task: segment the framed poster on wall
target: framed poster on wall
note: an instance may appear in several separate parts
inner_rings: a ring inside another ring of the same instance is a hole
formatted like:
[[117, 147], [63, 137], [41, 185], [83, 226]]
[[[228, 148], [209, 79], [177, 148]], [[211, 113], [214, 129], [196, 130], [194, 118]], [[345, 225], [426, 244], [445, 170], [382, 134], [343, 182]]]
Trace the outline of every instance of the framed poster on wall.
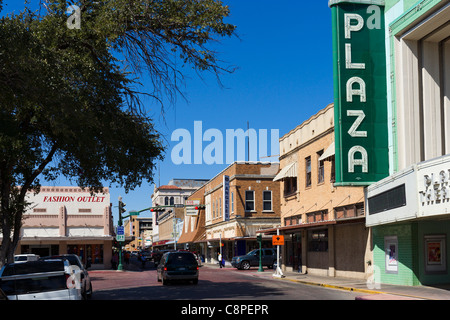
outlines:
[[385, 267], [386, 273], [398, 273], [398, 240], [396, 236], [387, 236], [389, 237], [385, 237]]
[[428, 235], [424, 237], [425, 261], [425, 271], [429, 273], [440, 272], [446, 272], [447, 268], [446, 263], [446, 249], [445, 247], [446, 239], [445, 235]]

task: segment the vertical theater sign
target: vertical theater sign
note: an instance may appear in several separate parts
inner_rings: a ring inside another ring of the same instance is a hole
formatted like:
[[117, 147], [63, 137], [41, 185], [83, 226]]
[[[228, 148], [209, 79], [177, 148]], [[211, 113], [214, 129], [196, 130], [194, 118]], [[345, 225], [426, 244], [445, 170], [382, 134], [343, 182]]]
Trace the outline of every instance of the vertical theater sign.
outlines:
[[333, 35], [334, 102], [335, 116], [335, 137], [336, 185], [368, 185], [389, 175], [388, 139], [387, 118], [386, 58], [385, 51], [384, 1], [370, 0], [330, 0], [329, 5], [332, 11]]

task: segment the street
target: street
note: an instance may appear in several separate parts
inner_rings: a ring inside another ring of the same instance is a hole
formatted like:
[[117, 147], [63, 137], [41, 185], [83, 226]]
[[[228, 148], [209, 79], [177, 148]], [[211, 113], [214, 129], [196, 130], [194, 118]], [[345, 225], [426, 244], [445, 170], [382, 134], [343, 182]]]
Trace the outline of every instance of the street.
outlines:
[[258, 272], [256, 267], [249, 270], [239, 270], [229, 267], [221, 269], [214, 265], [203, 265], [200, 269], [199, 281], [197, 285], [186, 282], [172, 283], [166, 286], [157, 281], [156, 272], [153, 262], [147, 262], [146, 268], [142, 270], [135, 259], [131, 259], [130, 264], [134, 264], [133, 271], [118, 272], [114, 271], [91, 271], [90, 275], [94, 289], [93, 300], [231, 300], [354, 300], [356, 296], [360, 294], [334, 289], [313, 286], [273, 279], [273, 270], [264, 268], [264, 272]]

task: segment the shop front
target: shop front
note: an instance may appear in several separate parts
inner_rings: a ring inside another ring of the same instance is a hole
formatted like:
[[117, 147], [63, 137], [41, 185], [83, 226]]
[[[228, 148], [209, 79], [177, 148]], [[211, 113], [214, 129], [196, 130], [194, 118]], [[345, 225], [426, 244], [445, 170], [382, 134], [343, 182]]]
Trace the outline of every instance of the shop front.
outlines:
[[375, 272], [378, 272], [381, 283], [406, 285], [431, 285], [445, 283], [450, 283], [450, 272], [447, 265], [447, 258], [449, 253], [450, 221], [450, 156], [444, 156], [414, 165], [368, 187], [367, 196], [368, 214], [366, 220], [366, 225], [372, 228], [373, 238]]
[[14, 254], [32, 253], [41, 256], [47, 256], [63, 254], [77, 254], [84, 264], [90, 264], [92, 269], [110, 269], [114, 237], [111, 208], [109, 200], [109, 192], [106, 187], [102, 193], [92, 194], [87, 190], [76, 187], [41, 187], [41, 192], [37, 194], [29, 193], [27, 199], [32, 205], [24, 215], [24, 221], [21, 231], [21, 239]]

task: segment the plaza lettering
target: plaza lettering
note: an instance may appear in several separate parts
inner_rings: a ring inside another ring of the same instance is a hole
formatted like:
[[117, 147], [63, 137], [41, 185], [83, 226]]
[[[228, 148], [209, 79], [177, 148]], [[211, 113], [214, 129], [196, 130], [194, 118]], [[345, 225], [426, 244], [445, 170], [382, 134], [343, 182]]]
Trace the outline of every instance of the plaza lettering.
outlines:
[[[364, 26], [364, 20], [361, 15], [353, 13], [347, 13], [344, 15], [345, 31], [345, 39], [349, 41], [345, 43], [345, 68], [348, 70], [359, 70], [367, 68], [365, 62], [356, 62], [352, 61], [352, 33], [360, 31]], [[346, 102], [349, 104], [354, 102], [354, 96], [359, 96], [359, 102], [364, 104], [367, 100], [366, 83], [363, 78], [356, 76], [351, 76], [346, 83]], [[368, 152], [362, 145], [354, 145], [348, 152], [348, 172], [354, 173], [355, 166], [361, 166], [363, 173], [367, 173], [369, 169], [368, 160]], [[368, 138], [368, 131], [358, 130], [366, 116], [364, 110], [353, 110], [347, 109], [346, 117], [356, 117], [353, 124], [347, 132], [351, 138]], [[367, 13], [373, 13], [367, 20], [367, 29], [380, 29], [380, 10], [378, 6], [373, 5], [368, 7]], [[359, 154], [358, 158], [355, 156]]]
[[59, 203], [76, 202], [103, 202], [105, 198], [106, 197], [86, 196], [77, 196], [79, 197], [71, 196], [45, 196], [43, 200], [44, 203], [55, 202]]
[[333, 27], [334, 95], [335, 123], [335, 150], [336, 176], [335, 185], [369, 185], [389, 175], [389, 143], [386, 56], [386, 43], [384, 13], [384, 6], [381, 1], [369, 1], [363, 0], [345, 1], [335, 0], [328, 2], [332, 11]]

